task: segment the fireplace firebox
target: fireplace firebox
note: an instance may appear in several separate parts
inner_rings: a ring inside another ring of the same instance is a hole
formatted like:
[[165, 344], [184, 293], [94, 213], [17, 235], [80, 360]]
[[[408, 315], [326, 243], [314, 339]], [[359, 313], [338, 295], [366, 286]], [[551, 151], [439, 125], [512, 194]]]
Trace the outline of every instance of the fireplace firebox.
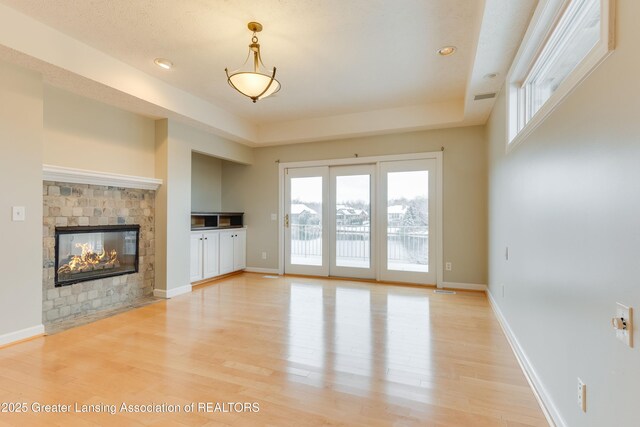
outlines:
[[140, 225], [113, 225], [111, 226], [97, 226], [55, 227], [55, 286], [58, 287], [91, 280], [134, 273], [138, 273], [139, 255], [138, 250]]

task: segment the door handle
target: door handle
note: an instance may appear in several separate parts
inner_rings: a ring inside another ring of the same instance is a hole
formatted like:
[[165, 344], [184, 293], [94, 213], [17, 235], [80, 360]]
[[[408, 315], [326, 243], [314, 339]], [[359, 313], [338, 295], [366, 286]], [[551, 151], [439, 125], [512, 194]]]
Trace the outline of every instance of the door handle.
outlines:
[[289, 228], [289, 214], [286, 214], [285, 217], [285, 228]]

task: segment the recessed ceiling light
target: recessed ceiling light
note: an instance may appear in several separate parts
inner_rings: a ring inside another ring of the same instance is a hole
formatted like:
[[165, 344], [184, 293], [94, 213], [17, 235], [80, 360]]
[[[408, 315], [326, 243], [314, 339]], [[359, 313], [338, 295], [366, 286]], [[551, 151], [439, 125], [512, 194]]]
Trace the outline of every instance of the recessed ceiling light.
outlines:
[[438, 50], [438, 54], [442, 56], [449, 56], [455, 53], [457, 49], [456, 48], [455, 46], [447, 46], [443, 47]]
[[488, 79], [492, 79], [496, 78], [499, 74], [500, 73], [489, 73], [485, 75], [484, 78]]
[[169, 60], [164, 58], [156, 58], [154, 61], [155, 64], [160, 67], [167, 70], [172, 68], [173, 67], [173, 63]]

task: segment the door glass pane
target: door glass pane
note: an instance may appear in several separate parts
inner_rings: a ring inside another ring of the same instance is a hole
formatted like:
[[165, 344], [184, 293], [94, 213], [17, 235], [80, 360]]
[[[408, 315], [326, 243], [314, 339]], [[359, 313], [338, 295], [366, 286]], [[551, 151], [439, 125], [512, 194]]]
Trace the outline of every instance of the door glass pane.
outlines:
[[370, 265], [370, 238], [371, 234], [370, 225], [370, 175], [360, 175], [336, 176], [336, 266], [345, 267], [364, 268], [368, 269]]
[[425, 272], [429, 272], [428, 259], [428, 244], [429, 240], [428, 229], [429, 220], [428, 215], [428, 199], [429, 175], [428, 171], [409, 171], [405, 172], [388, 172], [387, 180], [387, 270]]
[[322, 229], [323, 225], [322, 206], [323, 193], [322, 188], [322, 177], [305, 177], [303, 178], [291, 178], [290, 190], [291, 194], [290, 216], [291, 238], [291, 264], [322, 266]]

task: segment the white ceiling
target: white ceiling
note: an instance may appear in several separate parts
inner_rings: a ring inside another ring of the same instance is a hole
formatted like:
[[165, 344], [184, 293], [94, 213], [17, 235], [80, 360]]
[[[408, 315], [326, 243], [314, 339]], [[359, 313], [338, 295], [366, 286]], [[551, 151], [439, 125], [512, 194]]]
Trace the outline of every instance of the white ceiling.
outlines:
[[[485, 123], [494, 101], [469, 101], [474, 94], [499, 89], [529, 20], [535, 0], [243, 0], [4, 0], [6, 24], [24, 20], [13, 32], [30, 30], [27, 38], [35, 38], [31, 47], [14, 34], [0, 32], [0, 45], [36, 60], [20, 60], [47, 75], [50, 68], [51, 81], [83, 93], [80, 77], [114, 89], [113, 104], [154, 116], [169, 116], [163, 110], [250, 145], [272, 144], [426, 128]], [[265, 26], [259, 37], [266, 66], [277, 66], [282, 89], [277, 95], [254, 104], [228, 86], [223, 68], [237, 69], [245, 59], [250, 36], [245, 23], [255, 19]], [[49, 51], [35, 47], [38, 30], [43, 33], [39, 43], [55, 49], [63, 43], [70, 54], [62, 58]], [[176, 65], [168, 72], [152, 64], [155, 57], [169, 58]], [[451, 57], [440, 57], [435, 51], [444, 45], [455, 45], [459, 50]], [[104, 61], [103, 67], [113, 67], [112, 77], [97, 78], [104, 71], [87, 69]], [[500, 73], [497, 79], [483, 79], [485, 73]], [[101, 91], [95, 89], [85, 89], [89, 97]], [[205, 118], [210, 113], [221, 115], [219, 120]], [[91, 62], [91, 54], [97, 52], [103, 55]], [[129, 79], [138, 87], [125, 89]], [[79, 63], [83, 58], [92, 64]], [[125, 100], [127, 94], [136, 99]]]

